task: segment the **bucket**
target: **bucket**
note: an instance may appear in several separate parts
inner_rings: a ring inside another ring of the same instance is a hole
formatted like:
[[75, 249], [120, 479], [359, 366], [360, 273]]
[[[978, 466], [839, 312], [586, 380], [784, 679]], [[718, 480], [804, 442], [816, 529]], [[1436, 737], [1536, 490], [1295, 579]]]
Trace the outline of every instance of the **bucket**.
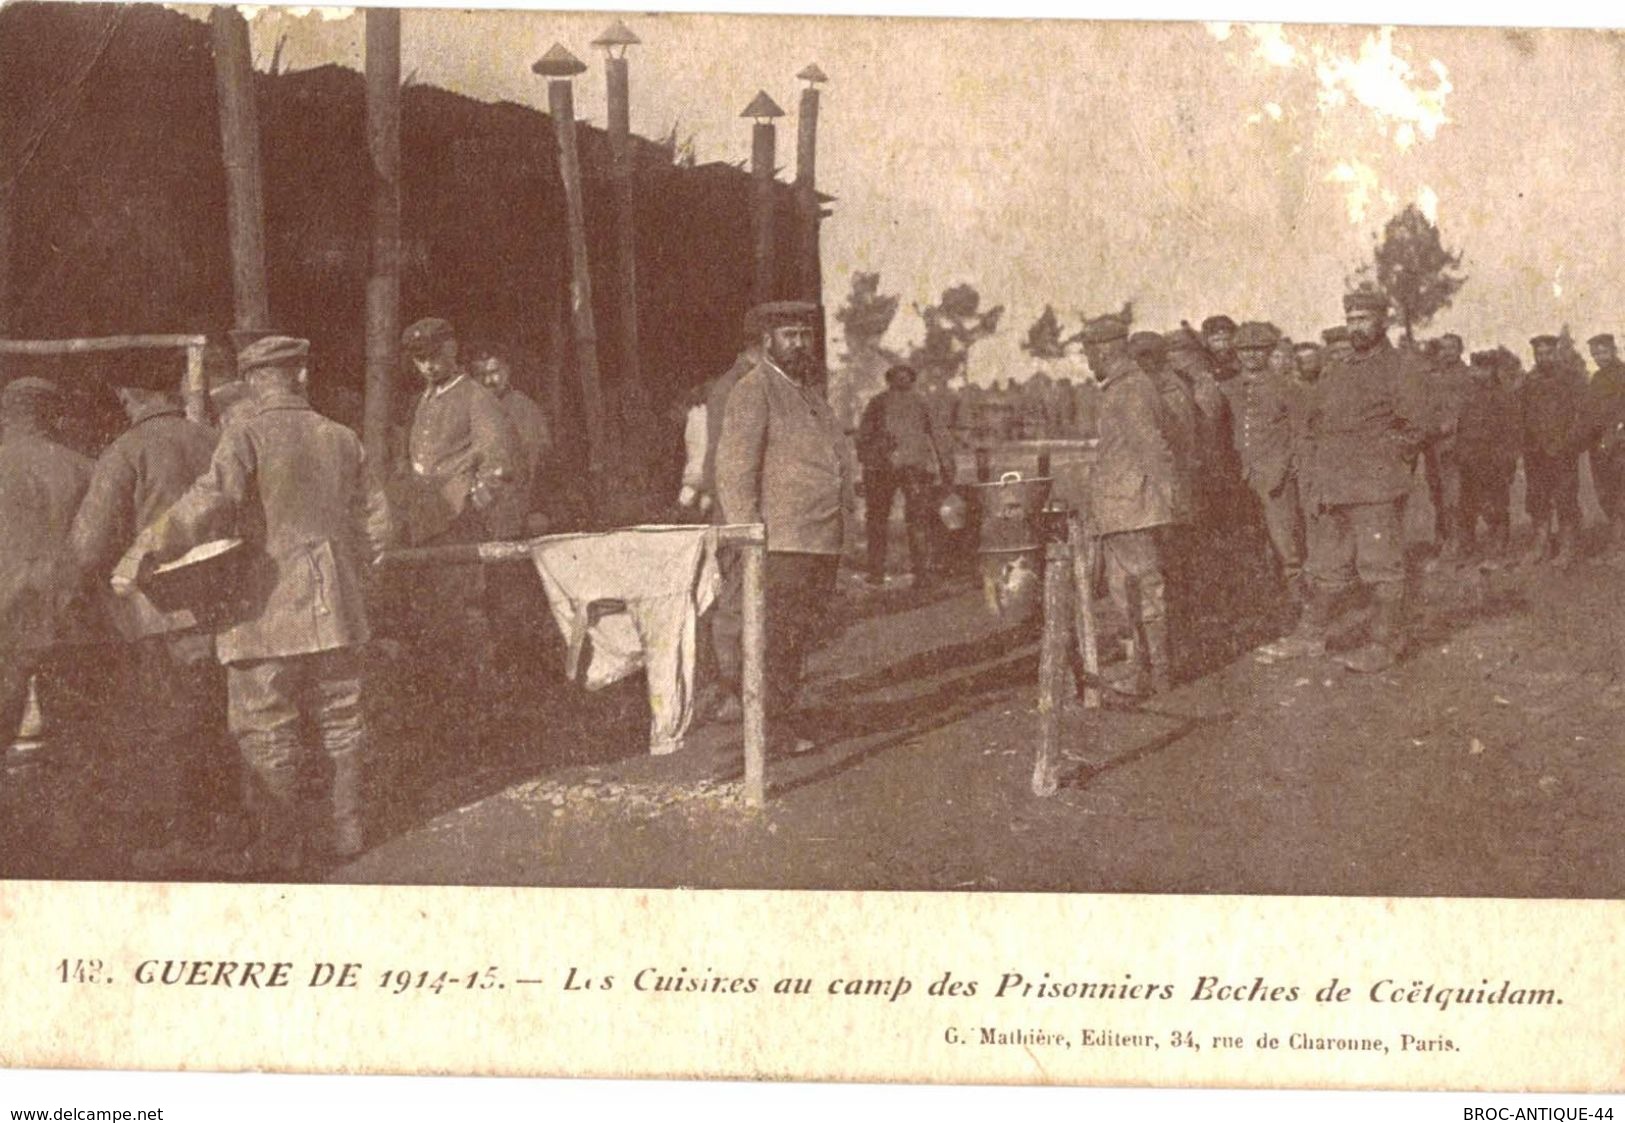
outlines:
[[1032, 621], [1041, 606], [1043, 537], [1041, 519], [1053, 481], [1049, 476], [1023, 478], [1019, 472], [1005, 472], [997, 482], [981, 483], [969, 486], [978, 512], [978, 560], [986, 608], [1008, 626]]

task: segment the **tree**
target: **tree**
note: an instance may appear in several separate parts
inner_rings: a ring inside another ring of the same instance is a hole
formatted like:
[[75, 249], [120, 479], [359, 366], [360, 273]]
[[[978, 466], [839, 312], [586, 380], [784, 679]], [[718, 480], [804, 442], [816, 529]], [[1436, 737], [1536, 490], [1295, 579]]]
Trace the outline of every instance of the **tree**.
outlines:
[[915, 309], [924, 322], [926, 331], [922, 342], [911, 350], [907, 361], [917, 372], [923, 384], [945, 385], [965, 373], [970, 346], [996, 332], [1004, 311], [1002, 304], [982, 312], [978, 291], [971, 284], [960, 284], [944, 290], [937, 304]]
[[1062, 337], [1060, 321], [1052, 305], [1046, 304], [1042, 313], [1029, 328], [1025, 339], [1020, 345], [1022, 350], [1034, 358], [1042, 360], [1063, 358], [1066, 352], [1065, 342]]
[[890, 327], [899, 306], [899, 296], [880, 294], [880, 274], [876, 272], [857, 272], [852, 275], [851, 290], [845, 302], [836, 312], [836, 319], [842, 325], [844, 346], [842, 361], [847, 365], [852, 365], [881, 350], [881, 341]]
[[1426, 326], [1437, 313], [1450, 306], [1455, 295], [1468, 278], [1458, 273], [1463, 254], [1445, 249], [1437, 225], [1428, 219], [1414, 203], [1388, 221], [1379, 239], [1376, 235], [1370, 271], [1360, 270], [1373, 278], [1392, 303], [1394, 319], [1403, 326], [1407, 341], [1414, 341], [1414, 329]]

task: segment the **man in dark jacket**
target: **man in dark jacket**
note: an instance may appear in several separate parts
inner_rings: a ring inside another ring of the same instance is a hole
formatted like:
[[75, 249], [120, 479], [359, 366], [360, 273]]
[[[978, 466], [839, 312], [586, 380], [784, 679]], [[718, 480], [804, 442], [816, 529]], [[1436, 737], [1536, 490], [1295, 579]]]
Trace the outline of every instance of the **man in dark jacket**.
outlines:
[[120, 724], [121, 750], [140, 786], [132, 789], [175, 842], [163, 851], [137, 854], [137, 865], [183, 862], [206, 833], [209, 812], [236, 787], [236, 770], [219, 759], [223, 741], [224, 681], [214, 654], [212, 631], [189, 608], [162, 612], [137, 589], [125, 598], [113, 598], [106, 587], [114, 566], [140, 533], [161, 518], [210, 465], [217, 438], [212, 428], [186, 419], [174, 388], [180, 378], [171, 365], [138, 355], [120, 364], [111, 379], [131, 424], [99, 457], [71, 528], [70, 547], [82, 587], [106, 604], [114, 626], [127, 645]]
[[1625, 364], [1620, 361], [1612, 334], [1600, 334], [1587, 341], [1596, 369], [1589, 384], [1585, 414], [1589, 428], [1589, 457], [1598, 500], [1609, 522], [1610, 548], [1617, 553], [1625, 550]]
[[1578, 497], [1578, 457], [1585, 440], [1582, 415], [1586, 393], [1585, 373], [1561, 353], [1559, 337], [1543, 334], [1530, 340], [1535, 363], [1524, 383], [1522, 392], [1523, 446], [1527, 491], [1526, 505], [1536, 531], [1530, 559], [1537, 563], [1552, 556], [1552, 526], [1554, 515], [1557, 524], [1555, 565], [1567, 566], [1573, 559], [1578, 543], [1581, 516]]
[[1468, 389], [1460, 404], [1455, 435], [1455, 457], [1461, 477], [1461, 499], [1457, 532], [1464, 553], [1469, 557], [1478, 555], [1477, 524], [1481, 518], [1486, 526], [1488, 547], [1498, 555], [1507, 548], [1510, 522], [1510, 494], [1521, 437], [1521, 422], [1518, 397], [1505, 384], [1499, 369], [1501, 354], [1493, 351], [1474, 352], [1469, 369]]
[[350, 858], [362, 849], [362, 775], [365, 732], [361, 648], [370, 636], [362, 586], [367, 565], [388, 542], [389, 520], [383, 497], [366, 470], [361, 443], [353, 432], [313, 411], [303, 393], [308, 350], [305, 340], [273, 335], [250, 344], [238, 357], [256, 402], [222, 432], [208, 469], [170, 510], [141, 533], [114, 572], [114, 588], [128, 595], [153, 563], [180, 556], [228, 521], [245, 542], [246, 562], [240, 586], [247, 609], [216, 634], [217, 657], [226, 666], [229, 722], [249, 773], [258, 835], [246, 851], [222, 862], [218, 871], [237, 875], [297, 873], [313, 860]]
[[894, 496], [902, 495], [911, 566], [915, 588], [924, 588], [934, 577], [930, 547], [931, 520], [934, 515], [934, 491], [939, 482], [951, 483], [953, 470], [925, 400], [914, 389], [918, 374], [909, 366], [897, 365], [885, 372], [886, 389], [869, 401], [861, 418], [856, 442], [866, 505], [867, 579], [871, 585], [884, 585], [886, 570], [887, 538]]
[[1242, 372], [1237, 378], [1221, 384], [1231, 405], [1232, 435], [1244, 477], [1260, 507], [1269, 540], [1288, 589], [1296, 595], [1304, 556], [1304, 533], [1293, 454], [1294, 436], [1292, 386], [1283, 372], [1271, 368], [1270, 359], [1280, 340], [1279, 332], [1270, 323], [1250, 322], [1242, 324], [1233, 337]]
[[1462, 359], [1463, 341], [1458, 334], [1441, 335], [1434, 348], [1425, 381], [1432, 415], [1429, 425], [1430, 433], [1423, 450], [1424, 468], [1435, 518], [1435, 540], [1446, 559], [1458, 556], [1462, 544], [1458, 540], [1461, 521], [1460, 507], [1462, 482], [1458, 462], [1456, 437], [1463, 400], [1469, 392], [1471, 377]]
[[1279, 659], [1323, 654], [1326, 634], [1337, 599], [1360, 583], [1370, 585], [1377, 605], [1369, 643], [1344, 658], [1345, 667], [1360, 673], [1376, 673], [1389, 667], [1403, 654], [1405, 617], [1404, 505], [1429, 416], [1416, 358], [1391, 346], [1386, 335], [1388, 302], [1379, 291], [1364, 289], [1345, 295], [1344, 306], [1353, 353], [1347, 361], [1329, 363], [1310, 393], [1309, 412], [1315, 459], [1303, 483], [1304, 500], [1318, 511], [1308, 549], [1309, 596], [1296, 632], [1264, 650]]

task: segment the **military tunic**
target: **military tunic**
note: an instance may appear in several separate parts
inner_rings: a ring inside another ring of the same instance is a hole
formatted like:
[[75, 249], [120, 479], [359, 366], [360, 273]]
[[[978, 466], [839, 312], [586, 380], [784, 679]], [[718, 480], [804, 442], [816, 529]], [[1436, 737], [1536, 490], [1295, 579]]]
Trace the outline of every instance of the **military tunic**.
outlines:
[[1568, 364], [1536, 365], [1524, 382], [1521, 395], [1524, 423], [1523, 444], [1527, 487], [1526, 506], [1538, 531], [1549, 527], [1554, 512], [1561, 530], [1571, 534], [1577, 532], [1580, 524], [1578, 493], [1578, 455], [1586, 439], [1582, 422], [1587, 389], [1583, 374]]

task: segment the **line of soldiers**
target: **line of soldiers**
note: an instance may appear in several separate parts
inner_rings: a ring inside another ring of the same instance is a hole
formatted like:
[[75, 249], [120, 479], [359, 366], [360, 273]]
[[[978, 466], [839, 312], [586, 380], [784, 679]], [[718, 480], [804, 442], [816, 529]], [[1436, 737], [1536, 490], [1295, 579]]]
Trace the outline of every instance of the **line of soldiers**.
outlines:
[[[84, 798], [113, 764], [130, 774], [110, 786], [132, 796], [148, 829], [170, 840], [133, 856], [139, 872], [290, 875], [358, 854], [363, 846], [365, 731], [363, 648], [376, 629], [380, 592], [371, 563], [391, 544], [429, 545], [522, 536], [546, 525], [534, 483], [549, 450], [548, 425], [539, 407], [510, 386], [511, 364], [501, 348], [485, 348], [464, 368], [450, 324], [429, 318], [406, 329], [402, 357], [424, 383], [394, 466], [371, 466], [355, 433], [315, 411], [308, 402], [309, 344], [301, 339], [269, 332], [236, 333], [235, 375], [210, 393], [219, 430], [184, 417], [173, 365], [126, 354], [100, 371], [123, 405], [130, 426], [93, 461], [61, 444], [65, 400], [56, 384], [36, 376], [15, 379], [0, 394], [0, 638], [0, 721], [10, 737], [25, 724], [32, 700], [49, 712], [93, 709], [113, 735], [98, 761], [82, 739], [64, 749], [69, 798]], [[442, 657], [484, 637], [487, 595], [478, 566], [437, 573], [394, 605], [428, 665], [460, 671], [482, 658]], [[216, 571], [229, 585], [184, 608], [159, 607], [145, 593], [154, 568], [200, 545], [241, 538], [235, 567]], [[236, 803], [247, 813], [247, 832], [221, 831], [216, 811]], [[238, 747], [239, 764], [217, 750], [222, 719]]]
[[1125, 316], [1102, 316], [1087, 321], [1080, 339], [1096, 381], [1097, 457], [1090, 482], [1088, 525], [1099, 542], [1097, 581], [1130, 625], [1129, 673], [1112, 685], [1124, 695], [1141, 696], [1166, 688], [1177, 666], [1170, 621], [1186, 622], [1194, 606], [1242, 585], [1242, 598], [1256, 601], [1259, 540], [1265, 540], [1297, 626], [1262, 652], [1283, 659], [1322, 655], [1333, 618], [1363, 586], [1373, 603], [1367, 640], [1340, 658], [1353, 671], [1375, 674], [1393, 665], [1405, 651], [1406, 591], [1405, 510], [1418, 460], [1424, 465], [1444, 557], [1470, 559], [1507, 550], [1516, 462], [1523, 459], [1535, 535], [1529, 561], [1573, 559], [1579, 533], [1578, 458], [1587, 451], [1617, 556], [1625, 535], [1625, 369], [1608, 334], [1589, 341], [1598, 372], [1588, 383], [1583, 364], [1553, 335], [1533, 339], [1534, 367], [1525, 377], [1506, 349], [1478, 352], [1465, 364], [1461, 338], [1450, 334], [1424, 348], [1397, 347], [1388, 341], [1388, 300], [1378, 291], [1363, 289], [1344, 296], [1345, 323], [1325, 330], [1320, 343], [1292, 343], [1268, 322], [1235, 323], [1223, 314], [1168, 333], [1131, 332]]

